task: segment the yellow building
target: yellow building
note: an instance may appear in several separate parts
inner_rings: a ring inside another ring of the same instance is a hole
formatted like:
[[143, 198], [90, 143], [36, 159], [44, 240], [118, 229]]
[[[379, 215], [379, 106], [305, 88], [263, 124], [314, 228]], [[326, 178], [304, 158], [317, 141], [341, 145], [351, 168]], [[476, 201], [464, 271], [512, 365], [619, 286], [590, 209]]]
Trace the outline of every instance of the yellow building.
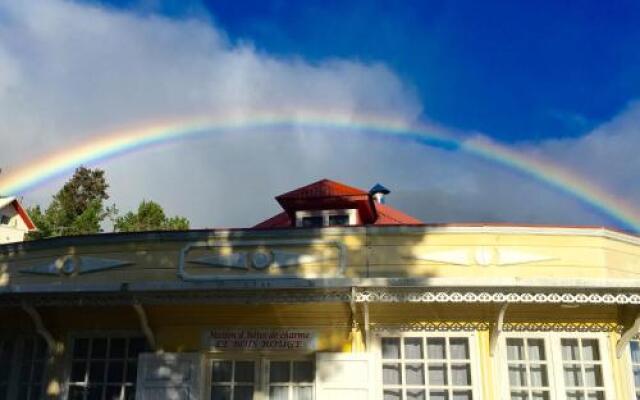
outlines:
[[640, 237], [601, 228], [510, 226], [433, 226], [422, 224], [383, 203], [384, 187], [369, 193], [325, 180], [277, 197], [285, 212], [249, 229], [106, 234], [35, 241], [0, 246], [0, 399], [110, 399], [348, 400], [637, 399], [640, 392], [640, 347], [636, 337], [640, 324]]

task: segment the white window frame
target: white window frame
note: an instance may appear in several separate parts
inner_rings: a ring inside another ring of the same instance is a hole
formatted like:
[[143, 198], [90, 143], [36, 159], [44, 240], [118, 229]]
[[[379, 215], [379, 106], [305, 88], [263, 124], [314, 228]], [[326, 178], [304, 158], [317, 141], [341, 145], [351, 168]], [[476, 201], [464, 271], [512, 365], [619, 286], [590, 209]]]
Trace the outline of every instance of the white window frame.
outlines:
[[510, 385], [509, 381], [506, 343], [508, 338], [533, 339], [544, 339], [547, 358], [550, 400], [566, 400], [566, 392], [563, 367], [561, 339], [593, 339], [597, 340], [601, 357], [603, 388], [605, 395], [605, 400], [616, 400], [611, 364], [611, 351], [609, 343], [609, 334], [598, 332], [503, 332], [500, 338], [494, 364], [499, 391], [498, 399], [510, 400]]
[[329, 210], [301, 210], [295, 212], [296, 222], [296, 227], [302, 227], [303, 218], [312, 217], [323, 217], [323, 227], [329, 227], [329, 216], [342, 216], [346, 215], [349, 217], [347, 226], [357, 225], [357, 209], [331, 209]]
[[[387, 330], [374, 333], [372, 342], [371, 351], [373, 353], [374, 385], [372, 398], [378, 400], [383, 400], [383, 372], [382, 368], [384, 361], [382, 358], [382, 348], [381, 344], [382, 338], [398, 337], [402, 339], [409, 337], [434, 338], [467, 338], [469, 345], [469, 351], [471, 371], [471, 387], [473, 400], [481, 400], [483, 393], [483, 386], [482, 377], [480, 372], [482, 367], [479, 355], [479, 340], [476, 331], [438, 331], [432, 332], [410, 331], [400, 331]], [[428, 391], [428, 386], [425, 381], [425, 386]], [[426, 348], [422, 351], [426, 352]]]
[[270, 363], [274, 361], [306, 361], [311, 362], [314, 366], [314, 373], [312, 385], [312, 400], [315, 399], [315, 391], [316, 387], [315, 376], [316, 363], [314, 354], [294, 353], [257, 352], [254, 354], [250, 354], [239, 352], [213, 352], [206, 354], [205, 360], [204, 399], [211, 399], [212, 379], [212, 366], [214, 361], [252, 361], [255, 363], [254, 380], [254, 393], [253, 400], [268, 400], [269, 388], [270, 384], [269, 379], [269, 371]]

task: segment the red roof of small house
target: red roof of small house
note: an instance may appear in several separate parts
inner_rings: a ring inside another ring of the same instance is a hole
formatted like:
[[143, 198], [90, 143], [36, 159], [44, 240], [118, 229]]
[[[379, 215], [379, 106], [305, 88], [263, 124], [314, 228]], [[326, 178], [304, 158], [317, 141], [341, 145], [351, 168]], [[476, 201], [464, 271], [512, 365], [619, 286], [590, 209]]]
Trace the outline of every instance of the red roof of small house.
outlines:
[[360, 189], [327, 179], [324, 179], [283, 194], [276, 197], [277, 202], [283, 207], [284, 211], [252, 227], [262, 229], [294, 227], [295, 211], [312, 210], [357, 209], [359, 224], [364, 225], [388, 225], [411, 224], [421, 224], [423, 222], [387, 205], [375, 202], [369, 193]]
[[37, 228], [33, 222], [26, 211], [20, 203], [17, 198], [13, 197], [5, 197], [0, 199], [0, 208], [3, 208], [9, 205], [11, 205], [19, 215], [29, 230], [34, 230]]

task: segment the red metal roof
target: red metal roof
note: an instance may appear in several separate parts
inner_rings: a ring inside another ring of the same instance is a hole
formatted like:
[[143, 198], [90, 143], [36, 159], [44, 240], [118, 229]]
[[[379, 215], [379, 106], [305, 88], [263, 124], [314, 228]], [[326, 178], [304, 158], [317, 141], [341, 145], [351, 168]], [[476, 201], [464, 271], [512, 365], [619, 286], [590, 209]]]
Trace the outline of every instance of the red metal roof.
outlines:
[[295, 211], [305, 210], [344, 209], [352, 208], [358, 209], [360, 225], [402, 225], [421, 224], [423, 222], [385, 204], [376, 203], [369, 193], [360, 189], [327, 179], [324, 179], [283, 194], [276, 197], [284, 211], [254, 226], [253, 228], [264, 229], [294, 227], [292, 222], [295, 217]]
[[275, 198], [279, 203], [282, 200], [322, 198], [327, 197], [333, 197], [368, 196], [367, 192], [360, 189], [327, 179], [323, 179], [280, 195]]

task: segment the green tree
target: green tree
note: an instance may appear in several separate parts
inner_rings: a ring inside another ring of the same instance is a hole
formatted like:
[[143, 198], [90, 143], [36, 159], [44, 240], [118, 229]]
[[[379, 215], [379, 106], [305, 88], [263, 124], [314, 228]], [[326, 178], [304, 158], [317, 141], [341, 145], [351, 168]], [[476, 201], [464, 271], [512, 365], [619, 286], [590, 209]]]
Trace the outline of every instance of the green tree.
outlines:
[[91, 169], [81, 166], [75, 170], [74, 174], [54, 196], [50, 205], [44, 211], [38, 206], [32, 207], [28, 211], [38, 230], [31, 238], [42, 238], [55, 236], [89, 234], [101, 232], [101, 223], [108, 217], [117, 213], [115, 206], [105, 207], [104, 203], [109, 197], [107, 190], [109, 186], [106, 180], [103, 169]]
[[165, 215], [163, 208], [157, 203], [152, 201], [143, 200], [139, 205], [137, 212], [129, 212], [123, 216], [116, 218], [114, 226], [115, 230], [121, 232], [133, 232], [159, 230], [185, 230], [189, 229], [189, 222], [185, 217], [177, 216], [169, 218]]

